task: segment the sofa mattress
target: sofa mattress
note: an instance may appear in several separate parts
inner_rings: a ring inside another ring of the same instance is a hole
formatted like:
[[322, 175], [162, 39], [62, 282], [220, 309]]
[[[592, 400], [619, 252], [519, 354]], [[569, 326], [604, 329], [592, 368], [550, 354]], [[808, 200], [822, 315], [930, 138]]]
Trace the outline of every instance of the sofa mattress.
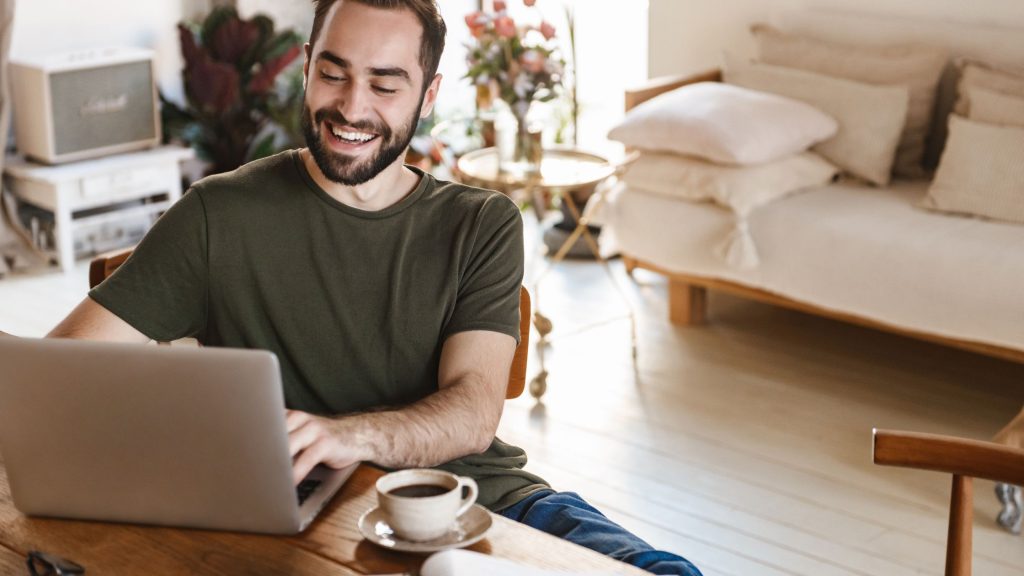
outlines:
[[637, 190], [621, 189], [611, 195], [599, 219], [607, 226], [601, 237], [606, 251], [620, 251], [673, 272], [730, 280], [838, 312], [849, 313], [895, 326], [953, 338], [1024, 350], [1024, 226], [931, 212], [915, 206], [926, 193], [928, 182], [896, 182], [888, 188], [875, 188], [845, 181], [791, 196], [756, 210], [749, 218], [750, 232], [762, 260], [757, 268], [746, 270], [729, 267], [714, 250], [734, 227], [732, 213], [713, 204], [679, 201]]

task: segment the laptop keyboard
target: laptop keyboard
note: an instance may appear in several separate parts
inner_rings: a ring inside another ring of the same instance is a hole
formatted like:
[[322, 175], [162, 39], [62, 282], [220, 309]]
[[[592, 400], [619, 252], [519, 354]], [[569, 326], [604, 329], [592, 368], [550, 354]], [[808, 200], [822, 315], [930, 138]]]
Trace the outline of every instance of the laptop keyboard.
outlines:
[[322, 484], [322, 480], [312, 479], [305, 479], [300, 482], [296, 489], [299, 505], [301, 506], [308, 497]]

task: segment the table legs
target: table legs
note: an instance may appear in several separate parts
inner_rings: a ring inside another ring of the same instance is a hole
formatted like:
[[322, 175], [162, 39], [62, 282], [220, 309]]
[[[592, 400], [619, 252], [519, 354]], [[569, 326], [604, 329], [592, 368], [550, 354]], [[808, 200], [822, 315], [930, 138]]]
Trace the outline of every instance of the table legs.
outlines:
[[[1003, 483], [997, 483], [995, 487], [996, 495], [1002, 505], [1002, 509], [997, 517], [998, 524], [1014, 534], [1020, 534], [1022, 530], [1022, 519], [1024, 519], [1024, 500], [1021, 487]], [[994, 441], [1006, 445], [1024, 448], [1024, 408], [1017, 416], [995, 435]]]
[[60, 267], [65, 274], [69, 274], [73, 272], [75, 263], [72, 224], [72, 216], [70, 212], [66, 207], [59, 206], [54, 210], [55, 226], [55, 233]]
[[[582, 236], [596, 259], [600, 264], [626, 307], [631, 331], [631, 357], [635, 370], [637, 359], [637, 330], [635, 313], [626, 294], [616, 278], [607, 260], [601, 254], [596, 241], [589, 230], [589, 219], [582, 214], [568, 191], [561, 196], [577, 224], [573, 231], [551, 258], [550, 262], [537, 278], [533, 285], [534, 303], [534, 325], [540, 336], [537, 342], [537, 354], [540, 366], [540, 372], [529, 384], [530, 395], [539, 400], [546, 391], [548, 373], [545, 366], [544, 349], [549, 341], [548, 337], [553, 327], [552, 322], [541, 313], [540, 296], [540, 285], [545, 276], [557, 263], [561, 262], [578, 239]], [[604, 201], [604, 191], [596, 190], [595, 209]], [[608, 320], [585, 326], [578, 331], [582, 331], [609, 322]]]
[[1003, 507], [997, 517], [998, 524], [1014, 534], [1020, 534], [1022, 529], [1022, 518], [1024, 518], [1024, 502], [1022, 502], [1022, 492], [1020, 487], [1003, 483], [997, 483], [995, 487], [996, 494]]

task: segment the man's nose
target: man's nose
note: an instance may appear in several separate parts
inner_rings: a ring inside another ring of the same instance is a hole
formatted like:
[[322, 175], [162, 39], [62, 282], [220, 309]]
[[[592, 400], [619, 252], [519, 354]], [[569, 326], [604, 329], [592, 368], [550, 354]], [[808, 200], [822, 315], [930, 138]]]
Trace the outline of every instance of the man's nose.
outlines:
[[354, 123], [368, 118], [368, 99], [367, 88], [359, 85], [354, 82], [347, 86], [344, 93], [339, 101], [337, 106], [339, 111], [349, 123]]

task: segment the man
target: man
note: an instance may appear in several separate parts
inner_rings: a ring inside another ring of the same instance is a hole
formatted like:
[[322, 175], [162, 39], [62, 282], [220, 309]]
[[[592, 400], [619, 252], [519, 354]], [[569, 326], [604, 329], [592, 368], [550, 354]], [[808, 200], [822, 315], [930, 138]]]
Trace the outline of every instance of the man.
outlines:
[[296, 483], [318, 462], [337, 468], [362, 460], [393, 468], [436, 466], [477, 479], [480, 503], [507, 516], [645, 568], [664, 573], [700, 574], [688, 561], [668, 553], [655, 551], [571, 494], [553, 492], [542, 479], [524, 471], [525, 453], [495, 438], [519, 327], [518, 295], [523, 276], [522, 229], [518, 208], [503, 195], [439, 181], [401, 162], [418, 121], [432, 110], [441, 78], [436, 73], [446, 31], [434, 0], [315, 0], [315, 21], [305, 52], [304, 130], [308, 147], [256, 161], [233, 172], [204, 179], [160, 219], [129, 260], [52, 331], [50, 336], [144, 342], [194, 336], [206, 345], [259, 348], [273, 351], [281, 362]]

